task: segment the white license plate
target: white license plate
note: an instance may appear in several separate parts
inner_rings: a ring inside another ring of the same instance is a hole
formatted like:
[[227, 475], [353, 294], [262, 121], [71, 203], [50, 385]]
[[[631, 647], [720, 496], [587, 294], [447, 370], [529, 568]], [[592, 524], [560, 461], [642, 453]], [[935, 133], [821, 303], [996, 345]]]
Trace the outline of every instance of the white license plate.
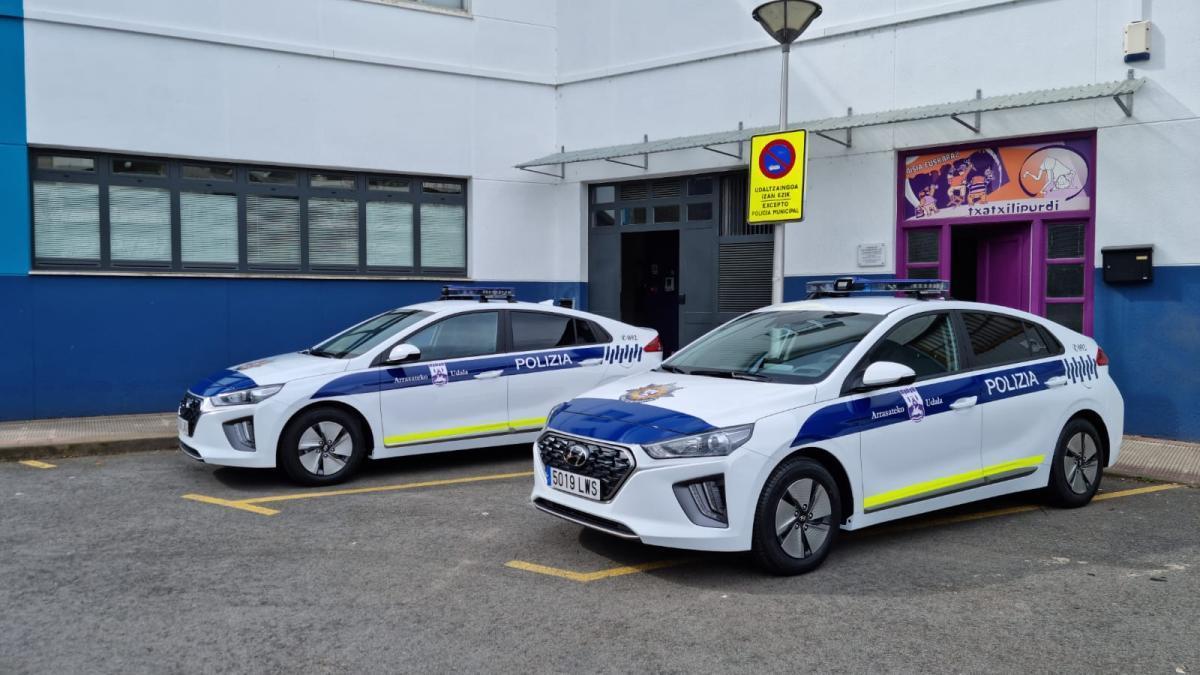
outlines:
[[189, 435], [188, 430], [188, 421], [181, 417], [177, 417], [178, 434], [185, 437]]
[[600, 501], [600, 480], [564, 471], [551, 467], [546, 481], [550, 487], [586, 498]]

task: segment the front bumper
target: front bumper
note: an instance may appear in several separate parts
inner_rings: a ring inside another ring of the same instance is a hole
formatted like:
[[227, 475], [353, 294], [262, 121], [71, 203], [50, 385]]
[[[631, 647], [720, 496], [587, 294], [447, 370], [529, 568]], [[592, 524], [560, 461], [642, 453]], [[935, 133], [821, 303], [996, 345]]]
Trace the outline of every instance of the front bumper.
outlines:
[[[639, 540], [646, 544], [685, 549], [715, 551], [740, 551], [750, 549], [754, 510], [767, 458], [744, 447], [726, 457], [662, 460], [651, 459], [639, 446], [625, 446], [634, 456], [637, 466], [608, 502], [595, 501], [554, 489], [548, 485], [546, 467], [541, 459], [539, 445], [535, 442], [533, 456], [535, 472], [531, 500], [535, 508], [572, 522], [620, 537]], [[713, 476], [724, 477], [727, 524], [724, 528], [698, 525], [689, 517], [676, 494], [675, 485]], [[592, 439], [580, 439], [601, 443], [609, 443]]]
[[235, 446], [225, 424], [246, 419], [255, 420], [255, 430], [259, 428], [255, 405], [214, 407], [205, 399], [193, 401], [192, 410], [186, 410], [188, 398], [198, 399], [190, 393], [179, 411], [188, 417], [179, 417], [180, 422], [178, 436], [181, 451], [192, 459], [215, 465], [254, 468], [270, 468], [275, 466], [274, 444], [270, 444], [269, 450], [264, 450], [260, 443], [256, 449]]

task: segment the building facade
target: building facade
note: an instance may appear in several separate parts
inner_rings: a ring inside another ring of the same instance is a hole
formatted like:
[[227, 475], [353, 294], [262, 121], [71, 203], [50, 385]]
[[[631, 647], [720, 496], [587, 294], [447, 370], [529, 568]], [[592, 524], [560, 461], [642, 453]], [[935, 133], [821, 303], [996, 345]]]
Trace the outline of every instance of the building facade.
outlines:
[[[432, 297], [445, 282], [515, 286], [524, 299], [566, 298], [587, 309], [658, 328], [671, 348], [772, 297], [800, 298], [807, 280], [844, 275], [950, 278], [954, 295], [1028, 309], [1096, 336], [1112, 359], [1112, 373], [1126, 394], [1130, 433], [1200, 439], [1200, 239], [1192, 215], [1200, 209], [1200, 7], [1188, 0], [878, 0], [832, 3], [792, 49], [791, 125], [830, 129], [809, 139], [806, 220], [777, 228], [745, 224], [747, 144], [663, 141], [776, 124], [780, 52], [749, 17], [753, 1], [262, 0], [197, 4], [126, 0], [0, 0], [0, 300], [8, 317], [6, 355], [0, 363], [0, 420], [170, 410], [186, 383], [227, 364], [300, 348], [372, 312]], [[1126, 64], [1122, 31], [1137, 20], [1150, 20], [1150, 59]], [[1106, 281], [1103, 265], [1117, 260], [1153, 265], [1148, 281]], [[913, 112], [978, 96], [986, 105], [979, 116]], [[1113, 97], [1094, 93], [1133, 77], [1136, 92]]]

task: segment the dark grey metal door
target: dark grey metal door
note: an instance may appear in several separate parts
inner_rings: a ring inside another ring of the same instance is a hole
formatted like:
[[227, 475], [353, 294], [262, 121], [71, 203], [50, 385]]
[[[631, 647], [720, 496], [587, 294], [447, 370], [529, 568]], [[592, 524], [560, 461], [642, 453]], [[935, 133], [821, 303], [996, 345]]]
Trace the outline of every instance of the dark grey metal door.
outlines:
[[717, 309], [718, 235], [718, 230], [712, 220], [704, 221], [689, 221], [680, 227], [680, 263], [679, 286], [680, 295], [679, 346], [684, 346], [715, 327], [719, 324]]
[[621, 319], [620, 312], [621, 262], [620, 258], [621, 244], [620, 234], [616, 227], [589, 227], [588, 276], [588, 311], [617, 320]]

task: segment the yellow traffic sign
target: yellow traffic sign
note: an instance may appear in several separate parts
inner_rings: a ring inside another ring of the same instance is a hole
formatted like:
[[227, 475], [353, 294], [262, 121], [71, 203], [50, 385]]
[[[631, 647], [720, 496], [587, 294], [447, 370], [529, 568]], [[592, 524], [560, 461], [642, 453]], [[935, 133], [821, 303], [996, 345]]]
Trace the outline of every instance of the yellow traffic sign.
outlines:
[[803, 220], [806, 156], [806, 130], [792, 131], [752, 136], [748, 204], [748, 223], [768, 223]]

